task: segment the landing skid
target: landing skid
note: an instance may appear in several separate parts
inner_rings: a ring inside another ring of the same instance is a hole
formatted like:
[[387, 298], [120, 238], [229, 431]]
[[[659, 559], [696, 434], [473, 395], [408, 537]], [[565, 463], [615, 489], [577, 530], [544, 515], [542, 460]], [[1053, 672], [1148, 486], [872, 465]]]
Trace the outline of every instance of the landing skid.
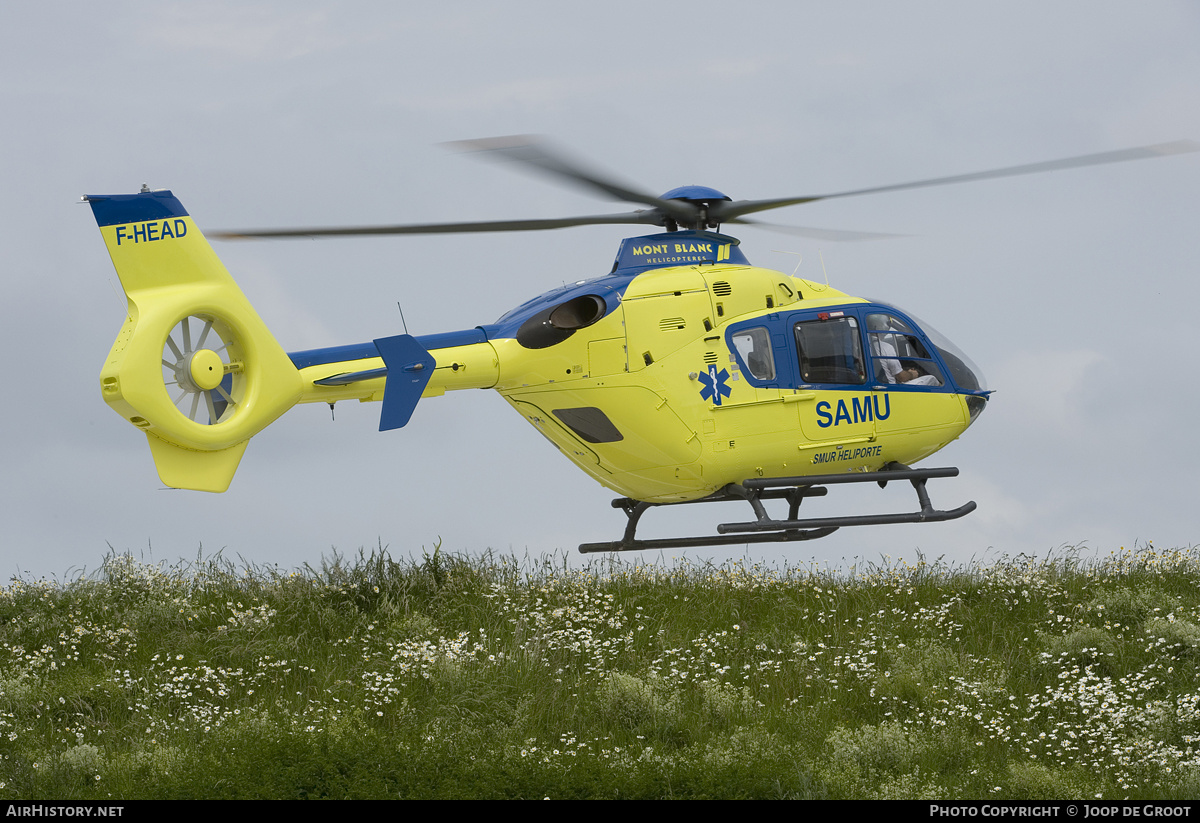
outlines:
[[[975, 510], [976, 504], [972, 501], [948, 512], [934, 509], [924, 486], [929, 478], [958, 476], [958, 468], [912, 469], [898, 463], [891, 463], [881, 471], [781, 478], [756, 478], [728, 485], [719, 492], [704, 499], [666, 504], [652, 503], [624, 498], [613, 500], [611, 506], [624, 510], [628, 520], [624, 535], [621, 541], [583, 544], [579, 546], [580, 553], [631, 551], [636, 550], [806, 541], [826, 536], [844, 526], [875, 525], [902, 523], [933, 522], [957, 519]], [[918, 496], [921, 511], [904, 513], [797, 519], [799, 507], [805, 498], [825, 496], [829, 485], [852, 483], [877, 482], [882, 488], [892, 480], [910, 482]], [[662, 505], [680, 505], [743, 500], [749, 503], [755, 514], [755, 521], [718, 524], [716, 535], [707, 536], [640, 540], [634, 537], [641, 515], [651, 508]], [[786, 499], [790, 506], [785, 520], [772, 519], [767, 513], [763, 500]]]

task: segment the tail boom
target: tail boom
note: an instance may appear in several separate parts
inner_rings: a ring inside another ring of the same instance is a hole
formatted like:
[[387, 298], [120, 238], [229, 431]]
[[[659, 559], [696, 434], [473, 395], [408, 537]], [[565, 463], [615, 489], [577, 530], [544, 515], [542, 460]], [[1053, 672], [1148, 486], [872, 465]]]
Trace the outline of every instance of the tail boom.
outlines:
[[421, 336], [399, 335], [356, 345], [296, 352], [289, 355], [299, 370], [305, 387], [301, 402], [335, 403], [340, 400], [383, 401], [380, 431], [405, 426], [419, 398], [439, 396], [450, 390], [494, 387], [499, 379], [499, 357], [481, 329], [461, 332]]

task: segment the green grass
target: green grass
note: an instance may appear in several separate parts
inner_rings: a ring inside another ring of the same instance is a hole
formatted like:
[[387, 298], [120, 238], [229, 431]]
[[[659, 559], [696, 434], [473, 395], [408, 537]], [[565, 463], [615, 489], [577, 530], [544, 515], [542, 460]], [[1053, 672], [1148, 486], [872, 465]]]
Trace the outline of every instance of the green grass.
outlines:
[[1195, 550], [1158, 551], [1148, 546], [1099, 561], [1014, 559], [983, 567], [890, 563], [844, 573], [738, 563], [665, 567], [610, 559], [571, 569], [564, 559], [464, 558], [433, 552], [414, 560], [394, 560], [382, 549], [293, 571], [239, 567], [217, 558], [166, 568], [112, 553], [97, 573], [64, 583], [16, 579], [0, 592], [0, 799], [421, 797], [1194, 798], [1200, 788], [1200, 557]]

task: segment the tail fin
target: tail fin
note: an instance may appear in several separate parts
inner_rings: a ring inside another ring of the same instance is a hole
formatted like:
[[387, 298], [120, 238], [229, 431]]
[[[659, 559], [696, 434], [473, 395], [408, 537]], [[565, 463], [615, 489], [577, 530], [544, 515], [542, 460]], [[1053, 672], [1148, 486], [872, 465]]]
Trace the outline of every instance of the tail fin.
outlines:
[[160, 478], [167, 486], [217, 492], [226, 491], [250, 438], [287, 411], [302, 395], [302, 383], [299, 372], [262, 322], [178, 199], [170, 191], [144, 191], [138, 194], [87, 196], [128, 300], [128, 315], [101, 373], [102, 396], [111, 407], [147, 435]]

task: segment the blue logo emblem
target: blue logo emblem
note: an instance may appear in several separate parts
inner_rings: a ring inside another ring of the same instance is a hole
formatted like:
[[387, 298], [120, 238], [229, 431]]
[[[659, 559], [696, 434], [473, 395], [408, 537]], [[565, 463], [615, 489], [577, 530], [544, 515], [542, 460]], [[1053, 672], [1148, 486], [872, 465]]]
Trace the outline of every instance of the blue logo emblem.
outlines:
[[719, 407], [722, 403], [722, 396], [727, 397], [731, 396], [731, 390], [727, 383], [729, 372], [724, 368], [718, 373], [715, 365], [710, 365], [707, 372], [699, 375], [699, 380], [704, 387], [700, 392], [702, 399], [709, 400]]

